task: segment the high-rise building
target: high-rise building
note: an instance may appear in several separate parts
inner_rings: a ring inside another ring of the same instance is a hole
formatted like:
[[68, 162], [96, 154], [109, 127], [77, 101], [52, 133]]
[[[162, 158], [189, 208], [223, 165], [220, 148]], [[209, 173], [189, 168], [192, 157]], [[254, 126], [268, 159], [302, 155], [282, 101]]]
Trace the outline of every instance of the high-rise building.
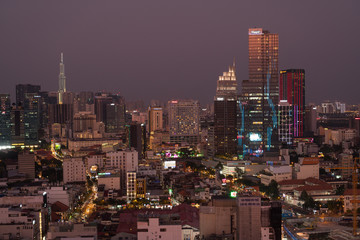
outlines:
[[281, 143], [285, 143], [289, 145], [293, 144], [293, 126], [294, 128], [293, 121], [293, 107], [286, 101], [288, 100], [280, 100], [278, 107], [278, 134], [279, 140]]
[[92, 92], [80, 92], [76, 98], [76, 100], [74, 103], [74, 112], [80, 112], [84, 111], [94, 113], [94, 93]]
[[118, 95], [111, 95], [111, 102], [109, 103], [110, 102], [105, 103], [105, 117], [104, 121], [106, 129], [106, 132], [111, 133], [118, 133], [124, 131], [125, 125], [125, 102], [123, 97]]
[[144, 124], [136, 123], [138, 122], [134, 122], [129, 125], [128, 126], [128, 133], [127, 135], [129, 139], [128, 140], [129, 148], [133, 148], [138, 152], [138, 156], [139, 160], [145, 158], [146, 146], [147, 146], [146, 139], [146, 128]]
[[149, 125], [149, 132], [150, 134], [153, 132], [158, 131], [162, 131], [163, 129], [163, 109], [160, 107], [149, 107], [148, 111]]
[[64, 102], [63, 96], [66, 91], [66, 80], [65, 71], [65, 67], [63, 59], [63, 53], [61, 53], [60, 69], [59, 78], [59, 83], [58, 98], [58, 102], [59, 104], [63, 104]]
[[24, 127], [25, 145], [28, 146], [34, 146], [39, 145], [39, 137], [38, 133], [40, 128], [40, 116], [41, 102], [41, 98], [38, 93], [26, 93], [25, 97], [24, 106]]
[[199, 122], [200, 118], [200, 106], [198, 100], [173, 100], [168, 102], [168, 112], [170, 132], [170, 143], [180, 143], [185, 142], [190, 144], [194, 144], [198, 143], [199, 139], [199, 130], [200, 126]]
[[279, 45], [278, 34], [271, 33], [260, 28], [250, 28], [248, 33], [249, 39], [249, 80], [244, 80], [242, 84], [242, 92], [239, 103], [240, 113], [241, 119], [239, 128], [240, 148], [243, 154], [257, 155], [261, 155], [266, 151], [276, 151], [278, 147], [277, 144], [277, 118], [276, 107], [278, 103], [278, 51]]
[[3, 146], [10, 146], [11, 144], [11, 112], [10, 95], [8, 94], [0, 94], [0, 147]]
[[31, 153], [29, 153], [23, 152], [18, 155], [18, 172], [21, 173], [25, 174], [26, 178], [29, 179], [34, 179], [35, 177], [35, 155]]
[[253, 196], [242, 196], [237, 198], [238, 223], [237, 230], [237, 239], [261, 239], [261, 197]]
[[237, 152], [237, 148], [236, 144], [237, 134], [236, 130], [237, 124], [237, 84], [235, 70], [235, 60], [233, 65], [229, 67], [229, 72], [223, 72], [223, 75], [218, 77], [216, 95], [214, 99], [214, 135], [215, 153], [222, 155], [235, 155]]
[[293, 137], [303, 137], [304, 135], [305, 106], [305, 70], [301, 69], [289, 69], [287, 70], [280, 71], [279, 92], [279, 100], [286, 100], [293, 108], [292, 114], [293, 118], [292, 117], [293, 127]]
[[41, 88], [40, 85], [22, 84], [17, 84], [16, 87], [16, 105], [19, 106], [23, 106], [25, 99], [25, 95], [28, 93], [39, 93]]
[[23, 146], [24, 144], [24, 112], [23, 107], [14, 105], [16, 106], [12, 106], [11, 113], [10, 111], [11, 123], [11, 144], [14, 146]]

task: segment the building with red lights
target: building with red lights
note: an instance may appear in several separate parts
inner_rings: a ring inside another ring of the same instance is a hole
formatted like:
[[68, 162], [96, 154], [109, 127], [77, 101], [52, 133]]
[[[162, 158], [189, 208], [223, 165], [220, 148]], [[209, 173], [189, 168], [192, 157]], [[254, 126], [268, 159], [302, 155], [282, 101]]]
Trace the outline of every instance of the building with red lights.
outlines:
[[305, 107], [305, 69], [289, 69], [287, 70], [280, 71], [279, 92], [279, 100], [286, 100], [293, 108], [293, 117], [292, 121], [293, 127], [293, 137], [304, 137], [304, 129]]

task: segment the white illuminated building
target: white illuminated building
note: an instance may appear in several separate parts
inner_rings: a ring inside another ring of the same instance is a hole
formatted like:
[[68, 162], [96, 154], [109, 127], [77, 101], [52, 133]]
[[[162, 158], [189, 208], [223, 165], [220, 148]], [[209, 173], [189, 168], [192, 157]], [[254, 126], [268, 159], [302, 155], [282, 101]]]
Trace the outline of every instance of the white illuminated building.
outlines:
[[81, 157], [77, 157], [75, 158], [65, 158], [63, 161], [63, 180], [65, 184], [71, 182], [85, 182], [86, 180], [86, 168], [84, 159]]

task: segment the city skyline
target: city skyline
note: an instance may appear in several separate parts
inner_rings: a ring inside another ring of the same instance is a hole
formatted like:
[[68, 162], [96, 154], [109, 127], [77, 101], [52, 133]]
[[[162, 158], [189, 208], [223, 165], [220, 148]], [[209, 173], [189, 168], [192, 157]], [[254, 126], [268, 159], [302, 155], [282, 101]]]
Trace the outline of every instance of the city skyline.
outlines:
[[[359, 2], [349, 1], [345, 3], [325, 2], [312, 3], [309, 10], [309, 2], [291, 3], [293, 8], [297, 8], [301, 13], [280, 12], [279, 6], [291, 4], [281, 1], [271, 4], [229, 3], [207, 2], [206, 7], [198, 3], [192, 3], [190, 8], [186, 3], [169, 4], [162, 1], [142, 4], [111, 2], [112, 4], [104, 5], [90, 1], [85, 3], [80, 1], [76, 3], [49, 4], [44, 2], [40, 5], [23, 3], [24, 8], [18, 8], [17, 3], [1, 3], [0, 13], [1, 19], [0, 28], [6, 37], [0, 40], [0, 45], [7, 46], [0, 57], [1, 75], [3, 82], [2, 93], [10, 93], [14, 97], [14, 84], [25, 83], [42, 85], [43, 90], [57, 91], [59, 53], [64, 52], [66, 59], [67, 90], [72, 92], [106, 90], [118, 91], [128, 100], [144, 100], [157, 99], [164, 101], [174, 98], [199, 99], [202, 104], [210, 103], [214, 95], [217, 78], [232, 59], [236, 57], [238, 82], [248, 78], [247, 29], [253, 27], [260, 27], [278, 33], [281, 47], [279, 54], [279, 70], [294, 68], [306, 69], [307, 75], [307, 102], [320, 102], [327, 99], [344, 101], [348, 103], [356, 103], [360, 100], [355, 98], [357, 88], [352, 86], [356, 75], [351, 63], [358, 61], [360, 55], [356, 43], [358, 32], [347, 30], [356, 28], [357, 16], [355, 10]], [[321, 19], [317, 18], [319, 11], [326, 12]], [[300, 21], [299, 14], [308, 18]], [[100, 18], [92, 18], [93, 14], [98, 14]], [[192, 88], [188, 89], [187, 84], [194, 84]], [[326, 60], [331, 52], [331, 61]], [[288, 20], [283, 21], [277, 14]], [[29, 32], [30, 27], [35, 29]], [[336, 84], [340, 80], [342, 84]]]

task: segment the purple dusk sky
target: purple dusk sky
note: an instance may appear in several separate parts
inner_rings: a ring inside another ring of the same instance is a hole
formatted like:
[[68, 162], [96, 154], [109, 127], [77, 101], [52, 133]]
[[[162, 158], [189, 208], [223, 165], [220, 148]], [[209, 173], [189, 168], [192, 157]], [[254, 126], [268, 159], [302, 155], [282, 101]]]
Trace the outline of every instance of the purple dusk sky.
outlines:
[[137, 0], [133, 1], [117, 0], [102, 0], [22, 1], [0, 1], [0, 67], [1, 93], [10, 93], [14, 100], [15, 84], [21, 83], [40, 84], [43, 90], [49, 91], [58, 90], [58, 81], [60, 53], [64, 51], [64, 57], [68, 91], [105, 90], [121, 93], [128, 100], [142, 99], [146, 101], [152, 99], [167, 100], [171, 98], [188, 98], [199, 99], [203, 104], [210, 103], [214, 97], [218, 77], [232, 62], [234, 55], [236, 59], [238, 83], [248, 78], [248, 27], [261, 27], [279, 35], [279, 69], [296, 68], [304, 68], [306, 72], [306, 102], [319, 102], [327, 99], [344, 101], [350, 103], [359, 103], [360, 31], [360, 0], [245, 0]]

